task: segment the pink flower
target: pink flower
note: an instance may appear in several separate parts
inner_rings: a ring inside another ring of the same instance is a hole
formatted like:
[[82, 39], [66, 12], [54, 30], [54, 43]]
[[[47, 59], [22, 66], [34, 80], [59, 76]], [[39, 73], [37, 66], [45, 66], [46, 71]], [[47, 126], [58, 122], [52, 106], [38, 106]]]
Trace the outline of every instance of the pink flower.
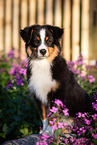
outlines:
[[25, 77], [26, 73], [26, 69], [21, 68], [19, 72], [19, 73], [24, 75]]
[[51, 108], [53, 109], [50, 109], [51, 112], [56, 113], [58, 110], [58, 108], [54, 107]]
[[91, 75], [89, 75], [88, 78], [90, 83], [91, 83], [95, 81], [95, 78]]
[[87, 131], [85, 129], [81, 132], [85, 133]]
[[92, 75], [88, 75], [88, 78], [91, 79], [94, 77]]
[[70, 68], [74, 67], [75, 63], [73, 61], [69, 61], [68, 64], [68, 65]]
[[81, 112], [77, 112], [79, 113], [75, 115], [78, 115], [79, 118], [81, 118], [82, 114]]
[[8, 56], [10, 59], [14, 57], [15, 56], [13, 50], [10, 50], [8, 54]]
[[64, 126], [63, 122], [58, 122], [58, 128], [64, 128]]
[[53, 132], [54, 131], [58, 129], [58, 128], [56, 124], [52, 125]]
[[88, 82], [93, 83], [95, 80], [95, 78], [93, 78], [88, 80], [90, 81]]
[[57, 99], [56, 98], [54, 103], [58, 105], [56, 106], [62, 106], [63, 108], [63, 104], [61, 100]]
[[52, 122], [50, 119], [49, 123], [52, 125], [56, 122], [56, 118], [54, 118]]
[[46, 133], [42, 135], [41, 138], [41, 140], [42, 138], [45, 142], [49, 137]]
[[97, 134], [92, 133], [93, 138], [96, 139], [97, 139]]
[[97, 117], [97, 114], [95, 114], [93, 115], [92, 116], [95, 121]]
[[69, 116], [68, 110], [70, 109], [65, 108], [65, 110], [63, 110], [63, 112], [65, 116]]
[[88, 125], [90, 125], [91, 121], [90, 123], [90, 120], [85, 119], [85, 123]]
[[78, 60], [77, 65], [81, 65], [86, 64], [82, 62], [84, 61], [79, 61]]
[[95, 109], [97, 112], [97, 104], [95, 104], [94, 102], [92, 103], [93, 109]]
[[48, 117], [50, 117], [52, 115], [51, 111], [47, 116]]
[[67, 126], [67, 123], [65, 121], [64, 126]]

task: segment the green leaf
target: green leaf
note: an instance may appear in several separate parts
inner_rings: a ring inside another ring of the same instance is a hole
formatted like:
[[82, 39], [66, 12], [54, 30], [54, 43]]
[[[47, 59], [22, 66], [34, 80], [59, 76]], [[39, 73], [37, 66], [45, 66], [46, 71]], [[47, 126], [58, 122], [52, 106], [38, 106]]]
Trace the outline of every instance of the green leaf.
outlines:
[[3, 129], [2, 129], [5, 134], [9, 133], [8, 132], [8, 128], [6, 124], [4, 124], [3, 127]]
[[53, 113], [50, 117], [50, 119], [55, 117], [57, 113]]
[[56, 139], [58, 140], [59, 136], [62, 131], [62, 128], [60, 128], [56, 130], [55, 129], [54, 134]]
[[93, 141], [94, 145], [97, 145], [97, 139], [94, 139]]

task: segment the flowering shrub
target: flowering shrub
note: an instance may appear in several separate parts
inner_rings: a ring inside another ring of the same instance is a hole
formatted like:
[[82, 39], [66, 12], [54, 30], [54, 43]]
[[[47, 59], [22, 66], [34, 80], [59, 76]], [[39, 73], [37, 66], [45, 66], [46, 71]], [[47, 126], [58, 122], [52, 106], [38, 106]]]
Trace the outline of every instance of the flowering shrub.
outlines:
[[22, 61], [18, 60], [21, 58], [16, 58], [15, 55], [12, 50], [11, 50], [7, 56], [2, 56], [0, 60], [0, 102], [3, 102], [1, 103], [0, 104], [0, 138], [2, 139], [1, 142], [5, 141], [3, 140], [8, 140], [21, 137], [26, 136], [33, 133], [38, 133], [39, 131], [39, 127], [41, 126], [41, 122], [38, 114], [33, 101], [27, 89], [28, 87], [27, 88], [28, 85], [26, 79], [26, 73], [27, 61]]
[[[41, 135], [40, 140], [41, 141], [36, 144], [38, 145], [40, 143], [41, 145], [46, 144], [47, 140], [49, 143], [60, 145], [62, 144], [78, 145], [76, 144], [83, 145], [92, 145], [97, 144], [97, 93], [94, 98], [95, 102], [93, 102], [93, 108], [96, 112], [94, 114], [84, 113], [78, 112], [76, 115], [74, 123], [70, 122], [68, 117], [69, 115], [68, 111], [69, 111], [66, 107], [60, 100], [56, 99], [55, 98], [54, 105], [50, 110], [50, 112], [48, 116], [50, 117], [50, 121], [49, 122], [53, 130], [54, 135], [50, 138], [49, 136], [45, 134]], [[48, 140], [49, 138], [49, 141]]]
[[96, 89], [97, 91], [97, 79], [95, 79], [95, 77], [97, 78], [97, 70], [96, 72], [97, 68], [97, 64], [94, 64], [96, 65], [92, 67], [88, 65], [85, 63], [85, 59], [83, 58], [82, 53], [75, 62], [71, 61], [68, 62], [68, 66], [71, 71], [75, 74], [75, 78], [76, 78], [78, 82], [84, 89], [89, 95], [93, 96], [93, 95], [95, 91]]

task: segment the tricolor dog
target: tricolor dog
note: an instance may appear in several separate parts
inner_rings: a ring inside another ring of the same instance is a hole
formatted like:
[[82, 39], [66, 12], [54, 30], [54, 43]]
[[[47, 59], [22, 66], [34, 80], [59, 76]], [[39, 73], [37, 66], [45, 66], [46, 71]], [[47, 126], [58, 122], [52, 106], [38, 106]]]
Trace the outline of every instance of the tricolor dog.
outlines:
[[[74, 75], [69, 69], [66, 63], [65, 59], [60, 56], [61, 48], [60, 41], [63, 34], [63, 29], [55, 26], [47, 25], [33, 25], [31, 26], [26, 27], [22, 30], [20, 30], [20, 34], [25, 43], [26, 51], [28, 59], [28, 67], [27, 71], [28, 87], [29, 89], [32, 94], [35, 101], [38, 109], [40, 113], [41, 118], [43, 122], [43, 129], [40, 133], [45, 133], [46, 131], [50, 131], [51, 133], [51, 129], [48, 124], [48, 120], [47, 115], [49, 106], [50, 107], [52, 107], [52, 101], [56, 100], [55, 99], [55, 98], [61, 100], [66, 106], [69, 110], [69, 112], [70, 116], [74, 116], [78, 112], [88, 112], [92, 110], [92, 106], [91, 99], [87, 94], [79, 85], [75, 79]], [[64, 48], [67, 49], [69, 48]]]

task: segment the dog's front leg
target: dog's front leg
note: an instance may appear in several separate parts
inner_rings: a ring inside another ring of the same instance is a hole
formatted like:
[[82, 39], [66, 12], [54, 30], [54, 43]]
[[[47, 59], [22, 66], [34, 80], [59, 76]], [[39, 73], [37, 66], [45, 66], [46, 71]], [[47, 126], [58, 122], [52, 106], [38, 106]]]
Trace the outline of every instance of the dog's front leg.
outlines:
[[34, 96], [34, 100], [36, 104], [36, 106], [40, 115], [43, 125], [43, 129], [40, 131], [41, 135], [43, 131], [45, 131], [48, 125], [48, 121], [47, 112], [48, 106], [45, 105], [39, 100]]
[[40, 131], [40, 134], [45, 134], [45, 132], [48, 136], [52, 136], [53, 132], [51, 126], [48, 125], [48, 116], [47, 118], [48, 107], [46, 107], [46, 106], [42, 104], [41, 106], [43, 114], [42, 115], [43, 128], [44, 129]]
[[42, 102], [37, 99], [36, 100], [36, 96], [34, 99], [36, 103], [37, 108], [40, 114], [41, 119], [43, 124], [43, 128], [44, 129], [40, 130], [40, 134], [42, 134], [47, 133], [50, 137], [52, 134], [52, 129], [48, 124], [48, 119], [47, 114], [48, 110], [48, 106], [47, 106], [42, 103], [40, 103]]
[[41, 104], [41, 119], [43, 124], [43, 128], [40, 132], [40, 134], [44, 133], [47, 128], [48, 124], [47, 109], [47, 105], [46, 107], [44, 104]]

